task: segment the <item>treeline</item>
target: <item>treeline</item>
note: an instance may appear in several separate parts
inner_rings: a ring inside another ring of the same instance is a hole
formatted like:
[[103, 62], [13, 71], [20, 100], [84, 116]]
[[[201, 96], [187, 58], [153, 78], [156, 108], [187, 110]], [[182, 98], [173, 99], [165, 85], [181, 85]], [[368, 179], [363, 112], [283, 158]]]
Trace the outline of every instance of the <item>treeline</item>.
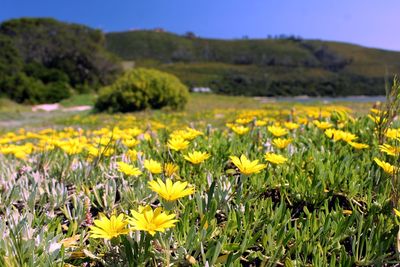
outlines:
[[384, 93], [384, 80], [381, 78], [370, 78], [362, 76], [350, 75], [340, 75], [325, 77], [313, 77], [309, 78], [293, 77], [289, 79], [274, 79], [270, 80], [263, 76], [259, 76], [249, 73], [233, 73], [222, 76], [221, 79], [215, 79], [207, 84], [214, 92], [222, 94], [235, 95], [260, 96], [296, 96], [300, 95], [315, 96], [328, 96], [363, 95], [380, 95]]
[[[385, 94], [384, 85], [385, 76], [389, 77], [400, 72], [400, 53], [396, 52], [365, 48], [359, 46], [341, 43], [304, 40], [300, 38], [286, 37], [275, 39], [254, 39], [224, 40], [199, 38], [193, 33], [182, 36], [166, 32], [154, 31], [129, 31], [131, 32], [112, 33], [106, 34], [106, 47], [111, 51], [125, 60], [135, 61], [136, 66], [144, 66], [157, 68], [175, 74], [190, 87], [209, 87], [217, 93], [247, 95], [325, 95], [334, 96], [359, 94], [372, 95]], [[223, 69], [216, 71], [216, 65]]]
[[101, 31], [92, 29], [82, 25], [62, 23], [53, 19], [35, 18], [23, 18], [10, 20], [0, 24], [0, 96], [6, 96], [18, 102], [32, 103], [51, 102], [56, 102], [73, 94], [95, 90], [101, 86], [111, 83], [122, 70], [118, 59], [104, 48], [105, 42], [105, 36]]

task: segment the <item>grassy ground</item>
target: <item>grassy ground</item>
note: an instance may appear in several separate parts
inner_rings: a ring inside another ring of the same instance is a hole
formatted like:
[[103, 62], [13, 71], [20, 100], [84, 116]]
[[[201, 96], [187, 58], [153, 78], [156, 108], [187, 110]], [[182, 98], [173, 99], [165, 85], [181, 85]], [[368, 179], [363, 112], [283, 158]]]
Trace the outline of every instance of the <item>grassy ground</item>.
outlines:
[[[181, 266], [390, 266], [400, 260], [395, 243], [400, 219], [393, 211], [400, 209], [399, 178], [394, 170], [398, 169], [399, 121], [392, 124], [391, 134], [385, 137], [384, 148], [378, 137], [383, 125], [374, 113], [360, 116], [353, 114], [349, 108], [318, 103], [303, 105], [291, 103], [263, 103], [253, 98], [192, 94], [186, 110], [181, 112], [149, 111], [126, 114], [85, 114], [35, 113], [40, 122], [21, 121], [25, 127], [0, 135], [0, 266]], [[170, 191], [170, 183], [176, 184]], [[366, 110], [369, 104], [362, 104]]]
[[64, 100], [59, 103], [64, 107], [84, 106], [88, 105], [89, 106], [93, 106], [95, 102], [96, 98], [96, 95], [94, 94], [78, 94], [80, 95], [75, 95], [70, 98]]
[[[291, 109], [297, 106], [303, 106], [295, 102], [271, 102], [271, 98], [268, 102], [261, 98], [234, 96], [228, 96], [211, 94], [191, 93], [188, 104], [183, 112], [179, 112], [174, 114], [180, 114], [180, 117], [188, 122], [201, 121], [217, 125], [222, 125], [226, 119], [225, 115], [228, 111], [232, 112], [236, 110], [257, 109]], [[61, 111], [43, 112], [45, 111], [32, 112], [32, 107], [28, 105], [21, 105], [5, 99], [0, 99], [0, 130], [14, 129], [20, 127], [49, 127], [75, 124], [79, 124], [79, 120], [70, 120], [78, 115], [83, 116], [90, 116], [91, 111], [77, 112], [67, 112]], [[61, 106], [66, 108], [70, 107], [86, 105], [93, 106], [96, 98], [94, 94], [84, 94], [74, 96], [61, 102]], [[367, 113], [374, 103], [355, 103], [343, 102], [334, 104], [349, 107], [357, 114], [363, 114]], [[133, 113], [134, 116], [139, 118], [164, 117], [165, 114], [170, 114], [171, 112], [164, 110], [158, 111], [146, 111]], [[306, 106], [326, 106], [326, 104], [319, 102], [310, 102]]]

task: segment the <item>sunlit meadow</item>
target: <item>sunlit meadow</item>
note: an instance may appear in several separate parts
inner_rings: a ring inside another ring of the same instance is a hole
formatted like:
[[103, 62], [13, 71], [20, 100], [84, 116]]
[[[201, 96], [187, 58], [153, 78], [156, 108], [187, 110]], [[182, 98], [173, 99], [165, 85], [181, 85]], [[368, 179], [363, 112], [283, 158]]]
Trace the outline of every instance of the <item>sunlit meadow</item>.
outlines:
[[376, 105], [364, 114], [356, 113], [349, 107], [333, 105], [267, 105], [258, 109], [232, 110], [223, 108], [196, 113], [158, 113], [154, 115], [78, 115], [58, 121], [50, 128], [32, 126], [4, 132], [0, 138], [0, 266], [265, 266], [357, 266], [391, 264], [399, 260], [399, 236], [400, 212], [398, 167], [400, 148], [400, 132], [397, 117], [399, 95], [393, 95], [386, 104]]

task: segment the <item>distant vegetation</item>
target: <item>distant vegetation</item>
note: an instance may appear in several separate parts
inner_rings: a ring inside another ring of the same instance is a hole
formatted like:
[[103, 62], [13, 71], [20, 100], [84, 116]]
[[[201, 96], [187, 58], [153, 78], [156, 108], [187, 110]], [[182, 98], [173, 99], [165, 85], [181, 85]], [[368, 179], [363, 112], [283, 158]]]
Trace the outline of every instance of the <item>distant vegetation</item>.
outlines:
[[190, 87], [209, 87], [218, 93], [240, 95], [256, 95], [263, 96], [286, 95], [309, 95], [313, 96], [322, 95], [332, 96], [347, 95], [379, 95], [384, 94], [385, 76], [390, 77], [396, 73], [400, 73], [400, 52], [395, 52], [368, 48], [344, 43], [304, 40], [300, 38], [283, 36], [279, 38], [261, 39], [222, 40], [198, 38], [193, 34], [182, 36], [160, 31], [128, 31], [130, 32], [110, 33], [106, 35], [106, 47], [112, 52], [127, 61], [134, 61], [136, 66], [152, 67], [175, 74]]
[[104, 49], [105, 38], [101, 31], [92, 29], [82, 25], [62, 23], [53, 19], [43, 19], [23, 18], [6, 21], [0, 25], [0, 95], [9, 97], [17, 102], [23, 103], [56, 102], [68, 97], [75, 92], [87, 92], [112, 82], [122, 70], [117, 58]]
[[[35, 103], [58, 102], [77, 94], [98, 92], [99, 88], [109, 86], [122, 74], [123, 68], [127, 69], [141, 67], [155, 69], [177, 76], [187, 87], [210, 87], [214, 93], [233, 95], [264, 96], [306, 95], [315, 96], [370, 95], [381, 95], [385, 93], [385, 78], [400, 73], [400, 52], [373, 49], [342, 43], [305, 40], [297, 37], [281, 36], [276, 38], [225, 40], [200, 38], [190, 32], [182, 36], [166, 32], [160, 29], [149, 31], [134, 31], [104, 34], [100, 31], [82, 25], [65, 23], [49, 18], [22, 18], [9, 20], [0, 24], [0, 97], [7, 97], [18, 103]], [[128, 108], [135, 110], [155, 106], [146, 101], [143, 107], [138, 105]], [[115, 84], [107, 89], [117, 88]]]
[[119, 78], [110, 86], [105, 87], [101, 90], [95, 106], [98, 111], [121, 112], [126, 112], [142, 110], [149, 108], [158, 109], [165, 107], [169, 107], [173, 109], [182, 109], [188, 100], [189, 93], [187, 87], [177, 78], [173, 75], [156, 70], [140, 68], [136, 68], [127, 72]]

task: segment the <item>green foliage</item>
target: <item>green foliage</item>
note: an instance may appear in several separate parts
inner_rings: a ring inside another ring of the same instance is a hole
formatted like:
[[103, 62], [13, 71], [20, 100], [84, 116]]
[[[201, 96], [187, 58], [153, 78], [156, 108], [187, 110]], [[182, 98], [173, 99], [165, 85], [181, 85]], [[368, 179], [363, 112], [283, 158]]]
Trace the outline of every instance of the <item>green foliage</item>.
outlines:
[[208, 86], [218, 93], [237, 95], [252, 95], [263, 96], [286, 95], [334, 96], [353, 95], [383, 95], [385, 91], [383, 85], [385, 75], [391, 75], [399, 72], [400, 53], [396, 52], [373, 49], [342, 43], [307, 40], [296, 38], [270, 39], [222, 40], [180, 36], [165, 32], [143, 31], [133, 31], [129, 32], [111, 33], [106, 35], [106, 44], [107, 48], [125, 60], [135, 61], [136, 65], [154, 68], [174, 74], [190, 87]]
[[[72, 88], [76, 88], [78, 92], [84, 92], [112, 83], [122, 69], [117, 58], [104, 49], [104, 36], [101, 31], [92, 29], [82, 25], [62, 23], [53, 19], [35, 18], [24, 18], [10, 20], [0, 24], [0, 89], [3, 95], [9, 93], [9, 97], [18, 102], [56, 102], [70, 96]], [[18, 86], [13, 89], [13, 85]]]
[[43, 98], [47, 101], [45, 102], [55, 103], [67, 98], [71, 97], [71, 92], [72, 90], [69, 84], [64, 82], [58, 81], [57, 82], [53, 82], [46, 84], [46, 89], [44, 93], [43, 94]]
[[0, 25], [0, 34], [9, 36], [25, 62], [36, 62], [48, 68], [53, 68], [58, 69], [67, 74], [73, 86], [87, 82], [94, 86], [106, 84], [113, 80], [115, 76], [120, 70], [118, 65], [116, 59], [103, 48], [104, 41], [104, 37], [101, 31], [92, 29], [82, 25], [62, 23], [53, 19], [33, 18], [24, 18], [6, 21]]
[[6, 96], [18, 103], [37, 103], [42, 101], [43, 94], [46, 90], [46, 87], [41, 81], [28, 76], [24, 73], [20, 72], [2, 81], [1, 86], [1, 91], [2, 96]]
[[0, 34], [0, 81], [4, 79], [7, 76], [15, 74], [21, 70], [23, 63], [22, 64], [22, 59], [19, 54], [18, 50], [14, 47], [10, 38], [6, 36], [4, 36]]
[[95, 105], [96, 109], [100, 111], [121, 112], [126, 112], [146, 109], [149, 108], [159, 109], [163, 107], [169, 107], [173, 109], [182, 109], [188, 100], [188, 89], [175, 76], [152, 69], [137, 68], [127, 72], [122, 76], [113, 84], [102, 89]]

